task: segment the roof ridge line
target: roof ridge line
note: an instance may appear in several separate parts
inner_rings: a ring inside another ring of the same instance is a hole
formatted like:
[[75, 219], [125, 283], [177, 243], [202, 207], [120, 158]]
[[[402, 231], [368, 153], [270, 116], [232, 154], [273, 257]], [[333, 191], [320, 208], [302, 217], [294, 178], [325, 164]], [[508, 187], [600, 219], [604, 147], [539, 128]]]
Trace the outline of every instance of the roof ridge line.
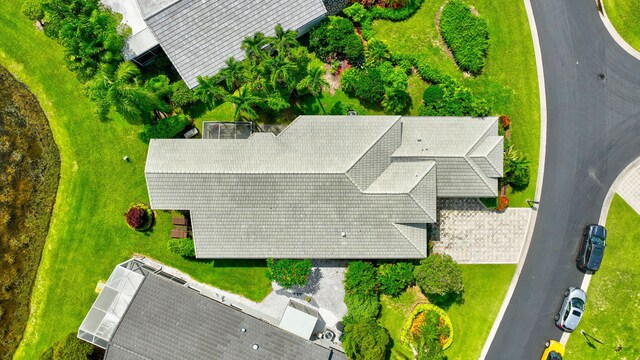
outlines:
[[[363, 153], [359, 155], [356, 159], [349, 167], [345, 172], [349, 172], [371, 149], [377, 144], [378, 144], [381, 139], [397, 124], [402, 117], [401, 115], [397, 115], [397, 116], [394, 122], [368, 147], [366, 149]], [[401, 136], [399, 148], [402, 144], [402, 130], [401, 128], [400, 136]], [[380, 117], [386, 117], [389, 115], [380, 115]]]
[[[405, 225], [402, 223], [391, 222], [394, 227], [407, 241], [412, 246], [417, 250], [417, 252], [426, 257], [429, 254], [424, 254], [404, 233], [398, 226], [399, 225]], [[428, 245], [427, 247], [427, 253], [428, 251]]]
[[[487, 155], [483, 155], [479, 156], [487, 160], [487, 162], [497, 173], [501, 173], [500, 172], [496, 165], [489, 159], [488, 154]], [[498, 135], [494, 137], [502, 138], [499, 141], [489, 152], [490, 153], [502, 142], [504, 141], [503, 138]], [[473, 157], [472, 156], [468, 156], [472, 159], [473, 161]], [[484, 139], [486, 140], [488, 137]], [[492, 137], [494, 136], [489, 136]]]
[[[478, 146], [479, 142], [488, 136], [485, 136], [498, 121], [498, 120], [497, 116], [493, 121], [488, 122], [488, 125], [489, 124], [483, 133], [477, 137], [470, 147], [465, 153], [464, 151], [464, 156], [468, 156], [471, 151]], [[482, 117], [482, 119], [488, 119], [492, 117], [490, 117]]]
[[471, 162], [468, 156], [464, 156], [463, 158], [472, 169], [480, 178], [487, 188], [493, 193], [494, 193], [493, 189], [492, 188], [487, 182], [485, 178], [489, 178], [481, 171], [478, 171], [478, 170], [472, 160]]

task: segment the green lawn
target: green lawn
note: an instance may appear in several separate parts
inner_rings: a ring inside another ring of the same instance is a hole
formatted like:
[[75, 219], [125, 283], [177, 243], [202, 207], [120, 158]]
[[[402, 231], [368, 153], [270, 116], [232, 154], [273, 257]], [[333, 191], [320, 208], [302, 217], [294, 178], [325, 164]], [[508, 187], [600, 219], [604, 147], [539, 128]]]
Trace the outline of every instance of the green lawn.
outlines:
[[[606, 224], [608, 231], [607, 246], [602, 266], [592, 278], [587, 293], [588, 298], [584, 317], [581, 322], [579, 328], [603, 343], [592, 341], [590, 345], [586, 338], [578, 330], [571, 336], [567, 346], [567, 359], [640, 359], [640, 285], [640, 259], [637, 254], [638, 241], [640, 237], [640, 216], [620, 197], [616, 194], [609, 211]], [[621, 346], [620, 351], [615, 350], [617, 346]]]
[[608, 17], [618, 33], [622, 36], [627, 43], [640, 52], [640, 1], [636, 0], [602, 0]]
[[[515, 270], [515, 265], [462, 265], [463, 276], [465, 286], [464, 303], [452, 305], [447, 311], [452, 321], [454, 329], [454, 342], [445, 352], [449, 359], [477, 359], [479, 355], [503, 300]], [[402, 325], [416, 302], [426, 301], [424, 297], [416, 288], [412, 288], [395, 299], [384, 295], [381, 299], [382, 307], [380, 319], [381, 324], [387, 328], [393, 340], [392, 357], [401, 356], [412, 358], [411, 350], [398, 343]]]
[[[131, 203], [148, 200], [143, 172], [147, 148], [136, 136], [142, 127], [138, 124], [131, 124], [115, 116], [108, 122], [100, 122], [93, 112], [94, 106], [82, 93], [80, 84], [65, 66], [61, 47], [38, 31], [20, 13], [20, 1], [1, 1], [0, 9], [0, 64], [8, 69], [31, 89], [38, 98], [49, 121], [62, 158], [60, 185], [48, 236], [32, 296], [30, 318], [20, 347], [15, 355], [17, 359], [36, 359], [43, 350], [70, 332], [75, 332], [96, 296], [94, 289], [98, 281], [106, 279], [116, 264], [127, 259], [135, 252], [145, 254], [188, 273], [193, 277], [255, 300], [263, 299], [272, 288], [264, 275], [264, 262], [215, 261], [188, 261], [169, 253], [165, 246], [170, 226], [170, 213], [159, 212], [154, 230], [144, 234], [131, 231], [125, 224], [123, 214]], [[121, 159], [124, 155], [131, 157], [129, 164]]]
[[[385, 42], [392, 52], [411, 52], [425, 57], [430, 65], [457, 79], [461, 80], [476, 93], [486, 98], [496, 115], [506, 114], [512, 119], [511, 138], [513, 144], [527, 155], [532, 162], [531, 181], [529, 186], [521, 191], [513, 191], [509, 194], [511, 206], [526, 206], [526, 198], [533, 199], [537, 174], [540, 131], [540, 108], [536, 65], [531, 34], [523, 2], [502, 0], [471, 0], [466, 2], [474, 6], [483, 18], [487, 20], [490, 37], [490, 46], [483, 74], [474, 78], [465, 78], [452, 59], [447, 56], [439, 39], [434, 20], [437, 12], [444, 1], [425, 0], [421, 8], [413, 17], [401, 22], [378, 20], [374, 22], [375, 37]], [[410, 81], [410, 92], [414, 101], [421, 99], [420, 89], [411, 89], [415, 84]]]

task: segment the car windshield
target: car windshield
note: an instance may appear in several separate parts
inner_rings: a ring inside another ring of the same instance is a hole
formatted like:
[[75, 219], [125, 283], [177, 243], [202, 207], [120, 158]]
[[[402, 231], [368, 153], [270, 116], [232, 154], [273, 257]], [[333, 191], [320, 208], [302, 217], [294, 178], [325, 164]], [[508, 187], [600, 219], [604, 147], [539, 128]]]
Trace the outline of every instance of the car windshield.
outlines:
[[562, 355], [554, 351], [553, 351], [549, 353], [548, 360], [563, 360]]
[[604, 242], [604, 240], [599, 237], [594, 235], [591, 240], [592, 240], [593, 243], [598, 244], [603, 244]]
[[[571, 300], [572, 306], [572, 307], [576, 308], [580, 310], [584, 310], [584, 301], [578, 298], [574, 298]], [[574, 315], [576, 315], [575, 312]], [[576, 314], [579, 315], [581, 314]]]

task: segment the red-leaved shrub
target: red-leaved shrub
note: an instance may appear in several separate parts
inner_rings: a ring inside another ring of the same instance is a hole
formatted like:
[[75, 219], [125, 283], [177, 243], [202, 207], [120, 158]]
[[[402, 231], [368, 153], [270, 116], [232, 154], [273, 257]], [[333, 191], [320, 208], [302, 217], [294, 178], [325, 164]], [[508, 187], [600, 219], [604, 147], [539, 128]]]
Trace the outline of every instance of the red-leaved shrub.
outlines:
[[504, 130], [508, 130], [510, 125], [510, 119], [508, 116], [504, 115], [502, 116], [500, 116], [499, 119], [501, 125]]
[[151, 224], [153, 214], [147, 206], [143, 204], [136, 204], [129, 209], [125, 215], [126, 222], [132, 229], [137, 230], [145, 230], [149, 228]]
[[507, 209], [509, 205], [509, 200], [507, 196], [506, 195], [502, 195], [498, 197], [496, 208], [497, 211], [503, 211]]

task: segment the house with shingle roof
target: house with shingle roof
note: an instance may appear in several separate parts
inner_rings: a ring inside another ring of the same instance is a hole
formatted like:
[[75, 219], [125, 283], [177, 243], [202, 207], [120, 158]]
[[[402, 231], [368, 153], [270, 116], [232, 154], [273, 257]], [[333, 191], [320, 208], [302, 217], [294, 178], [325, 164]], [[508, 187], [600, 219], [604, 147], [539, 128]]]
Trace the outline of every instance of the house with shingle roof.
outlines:
[[300, 36], [305, 33], [318, 23], [330, 12], [339, 12], [346, 1], [327, 0], [327, 7], [322, 0], [239, 0], [230, 1], [210, 0], [101, 0], [106, 6], [123, 15], [123, 23], [130, 27], [132, 33], [127, 39], [124, 54], [125, 60], [132, 60], [144, 65], [163, 50], [189, 88], [197, 87], [197, 76], [213, 76], [225, 67], [225, 61], [231, 57], [241, 61], [245, 55], [240, 47], [243, 39], [259, 32], [267, 36], [274, 36], [274, 26], [280, 24], [284, 29], [297, 31]]
[[206, 359], [245, 360], [279, 359], [288, 360], [306, 359], [315, 360], [346, 360], [345, 354], [337, 348], [335, 344], [321, 341], [311, 341], [248, 313], [238, 307], [201, 290], [199, 286], [166, 272], [162, 268], [157, 269], [133, 259], [116, 266], [78, 329], [78, 338], [106, 350], [104, 360], [183, 360]]
[[498, 135], [497, 117], [476, 118], [377, 116], [300, 116], [280, 134], [255, 133], [247, 139], [158, 139], [150, 141], [145, 172], [152, 209], [189, 211], [197, 258], [280, 258], [381, 259], [424, 258], [427, 254], [427, 224], [437, 221], [436, 198], [441, 197], [498, 197], [498, 179], [503, 173], [503, 138]]

